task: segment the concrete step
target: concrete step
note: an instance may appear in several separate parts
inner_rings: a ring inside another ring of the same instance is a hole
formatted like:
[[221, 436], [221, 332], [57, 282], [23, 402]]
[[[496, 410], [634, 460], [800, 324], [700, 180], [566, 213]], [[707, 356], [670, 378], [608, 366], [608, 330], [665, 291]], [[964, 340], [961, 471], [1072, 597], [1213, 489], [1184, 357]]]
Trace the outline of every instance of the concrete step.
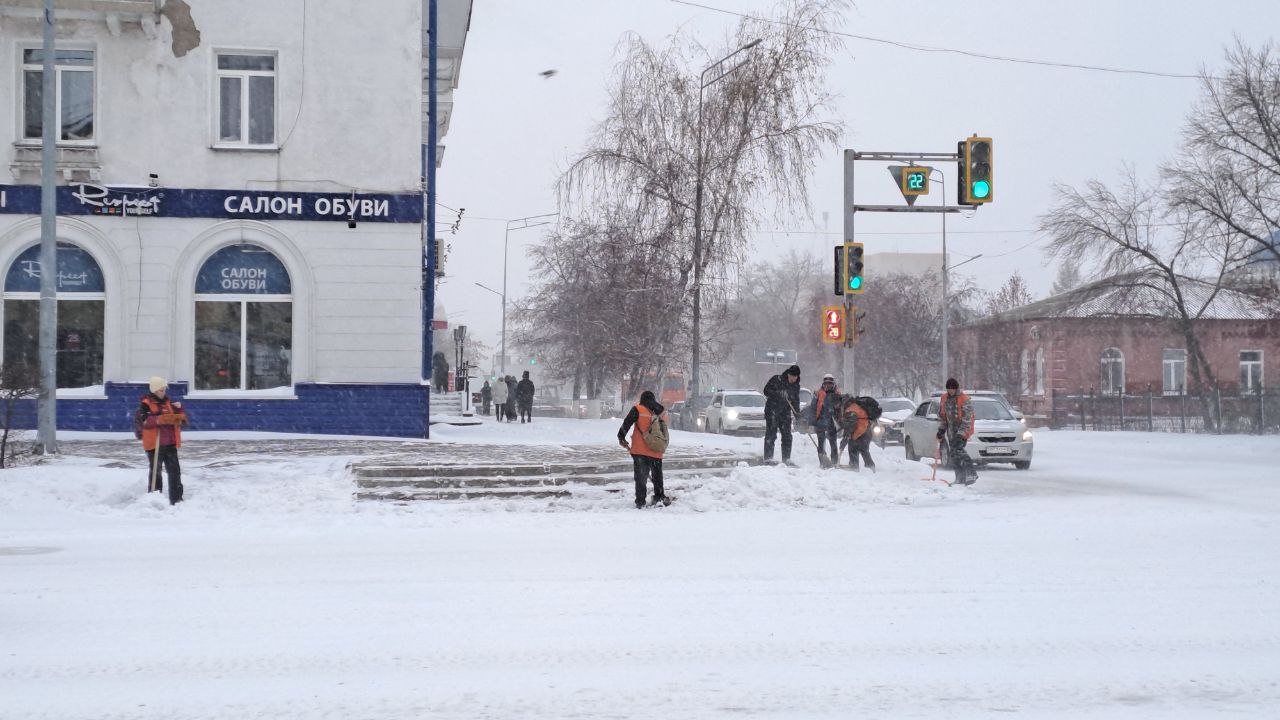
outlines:
[[[472, 476], [420, 477], [415, 478], [395, 477], [357, 477], [357, 486], [363, 490], [387, 489], [408, 491], [413, 490], [470, 489], [496, 488], [517, 489], [558, 488], [592, 486], [607, 486], [621, 483], [630, 484], [633, 480], [633, 474], [630, 469], [626, 471], [598, 474], [582, 474], [551, 476], [512, 476], [506, 477]], [[664, 469], [664, 478], [667, 482], [703, 477], [726, 477], [734, 471], [733, 467], [715, 468], [690, 468], [671, 470]]]
[[482, 492], [465, 490], [395, 490], [361, 491], [356, 493], [357, 500], [366, 501], [379, 501], [404, 502], [438, 500], [463, 500], [528, 498], [543, 499], [561, 497], [568, 497], [572, 494], [566, 490], [496, 489]]
[[[567, 463], [481, 464], [436, 464], [377, 461], [353, 463], [349, 468], [357, 478], [410, 478], [477, 477], [505, 478], [520, 477], [564, 477], [632, 472], [632, 461], [622, 460], [575, 464]], [[663, 460], [664, 471], [669, 472], [690, 469], [731, 469], [741, 463], [758, 464], [758, 458], [734, 456], [699, 456], [695, 457], [670, 457]]]

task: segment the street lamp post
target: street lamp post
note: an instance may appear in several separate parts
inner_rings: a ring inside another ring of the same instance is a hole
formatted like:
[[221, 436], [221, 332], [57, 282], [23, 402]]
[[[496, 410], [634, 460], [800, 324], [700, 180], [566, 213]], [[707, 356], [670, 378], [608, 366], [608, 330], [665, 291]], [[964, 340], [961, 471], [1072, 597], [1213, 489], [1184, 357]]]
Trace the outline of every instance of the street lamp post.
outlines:
[[[559, 212], [537, 215], [514, 219], [507, 221], [504, 236], [504, 252], [503, 283], [501, 295], [502, 299], [501, 359], [501, 370], [505, 376], [507, 352], [506, 341], [506, 325], [507, 267], [509, 240], [509, 235], [512, 230], [520, 230], [548, 224], [552, 222], [548, 218], [558, 216]], [[531, 222], [536, 220], [540, 222]]]
[[757, 39], [740, 47], [704, 69], [700, 75], [696, 140], [696, 176], [694, 214], [694, 245], [693, 252], [694, 274], [692, 323], [692, 374], [690, 386], [691, 401], [696, 405], [700, 392], [701, 338], [701, 309], [700, 305], [702, 264], [702, 215], [704, 172], [703, 129], [703, 99], [705, 89], [714, 84], [747, 62], [750, 58], [745, 58], [709, 80], [706, 76], [714, 70], [722, 67], [734, 57], [757, 46], [761, 41]]

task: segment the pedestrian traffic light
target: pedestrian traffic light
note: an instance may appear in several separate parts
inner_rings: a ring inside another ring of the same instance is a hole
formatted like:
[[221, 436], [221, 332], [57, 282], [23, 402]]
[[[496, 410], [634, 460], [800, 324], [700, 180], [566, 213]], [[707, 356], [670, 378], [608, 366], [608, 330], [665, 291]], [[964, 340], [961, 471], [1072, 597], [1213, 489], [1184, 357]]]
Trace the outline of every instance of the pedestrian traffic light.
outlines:
[[865, 322], [866, 315], [866, 311], [861, 311], [855, 306], [850, 306], [848, 310], [848, 317], [849, 323], [848, 334], [849, 342], [852, 346], [858, 343], [861, 335], [866, 332], [866, 326]]
[[864, 243], [846, 242], [844, 246], [844, 267], [842, 288], [845, 294], [862, 294], [865, 289], [863, 256], [864, 252]]
[[846, 323], [845, 308], [841, 306], [825, 306], [822, 310], [822, 322], [821, 329], [823, 342], [829, 344], [839, 344], [844, 342], [846, 337]]
[[980, 205], [993, 201], [993, 156], [992, 139], [975, 136], [958, 142], [957, 154], [959, 158], [958, 167], [958, 203], [965, 205]]

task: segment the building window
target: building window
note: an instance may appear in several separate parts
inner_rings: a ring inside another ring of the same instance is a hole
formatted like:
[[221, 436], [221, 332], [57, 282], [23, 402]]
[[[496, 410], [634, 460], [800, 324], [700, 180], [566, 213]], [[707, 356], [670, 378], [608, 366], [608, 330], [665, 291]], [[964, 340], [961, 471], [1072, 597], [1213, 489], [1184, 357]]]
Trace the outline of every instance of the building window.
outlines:
[[1034, 394], [1038, 396], [1043, 396], [1045, 392], [1044, 361], [1044, 351], [1042, 346], [1036, 349], [1035, 360], [1035, 385]]
[[1021, 352], [1020, 363], [1020, 391], [1021, 395], [1025, 396], [1030, 394], [1031, 386], [1031, 380], [1030, 351], [1024, 348]]
[[[74, 244], [59, 242], [56, 250], [57, 278], [56, 384], [60, 388], [75, 388], [96, 386], [103, 383], [105, 283], [99, 266], [90, 254]], [[36, 373], [39, 366], [39, 303], [41, 276], [40, 245], [33, 245], [18, 256], [8, 269], [5, 278], [3, 309], [4, 318], [3, 361], [6, 366], [26, 366]]]
[[1163, 395], [1180, 395], [1184, 393], [1186, 388], [1186, 373], [1187, 351], [1183, 349], [1176, 349], [1164, 348], [1162, 357], [1163, 373]]
[[[94, 52], [90, 50], [55, 50], [55, 113], [59, 119], [58, 142], [77, 143], [92, 143], [95, 131]], [[43, 92], [43, 49], [23, 49], [23, 109], [22, 113], [23, 139], [37, 141], [42, 140]]]
[[286, 269], [275, 255], [260, 246], [244, 243], [221, 248], [206, 260], [197, 277], [195, 301], [195, 390], [262, 390], [291, 386], [292, 335], [292, 302], [290, 280]]
[[268, 54], [217, 54], [217, 144], [250, 147], [273, 147], [275, 143], [276, 107], [276, 57]]
[[1240, 372], [1240, 393], [1256, 393], [1261, 392], [1263, 380], [1263, 352], [1259, 350], [1249, 350], [1239, 352]]
[[1118, 395], [1123, 393], [1125, 385], [1123, 353], [1117, 348], [1108, 348], [1101, 353], [1101, 373], [1100, 392], [1105, 395]]

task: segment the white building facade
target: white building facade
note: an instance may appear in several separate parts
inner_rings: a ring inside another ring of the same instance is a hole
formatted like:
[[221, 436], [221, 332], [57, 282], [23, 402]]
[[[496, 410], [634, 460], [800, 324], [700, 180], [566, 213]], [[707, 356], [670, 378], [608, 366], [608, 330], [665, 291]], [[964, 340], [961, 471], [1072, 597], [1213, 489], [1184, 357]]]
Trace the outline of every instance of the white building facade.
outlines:
[[[379, 0], [376, 8], [340, 0], [73, 0], [57, 2], [58, 262], [58, 427], [67, 429], [126, 430], [149, 375], [165, 376], [199, 428], [426, 436], [428, 396], [422, 377], [424, 346], [424, 176], [425, 0]], [[0, 95], [14, 111], [0, 113], [0, 269], [4, 278], [0, 356], [5, 364], [36, 362], [39, 282], [42, 30], [39, 0], [0, 0]], [[464, 39], [471, 3], [440, 0], [455, 35]], [[451, 92], [458, 76], [456, 59], [440, 91]]]

